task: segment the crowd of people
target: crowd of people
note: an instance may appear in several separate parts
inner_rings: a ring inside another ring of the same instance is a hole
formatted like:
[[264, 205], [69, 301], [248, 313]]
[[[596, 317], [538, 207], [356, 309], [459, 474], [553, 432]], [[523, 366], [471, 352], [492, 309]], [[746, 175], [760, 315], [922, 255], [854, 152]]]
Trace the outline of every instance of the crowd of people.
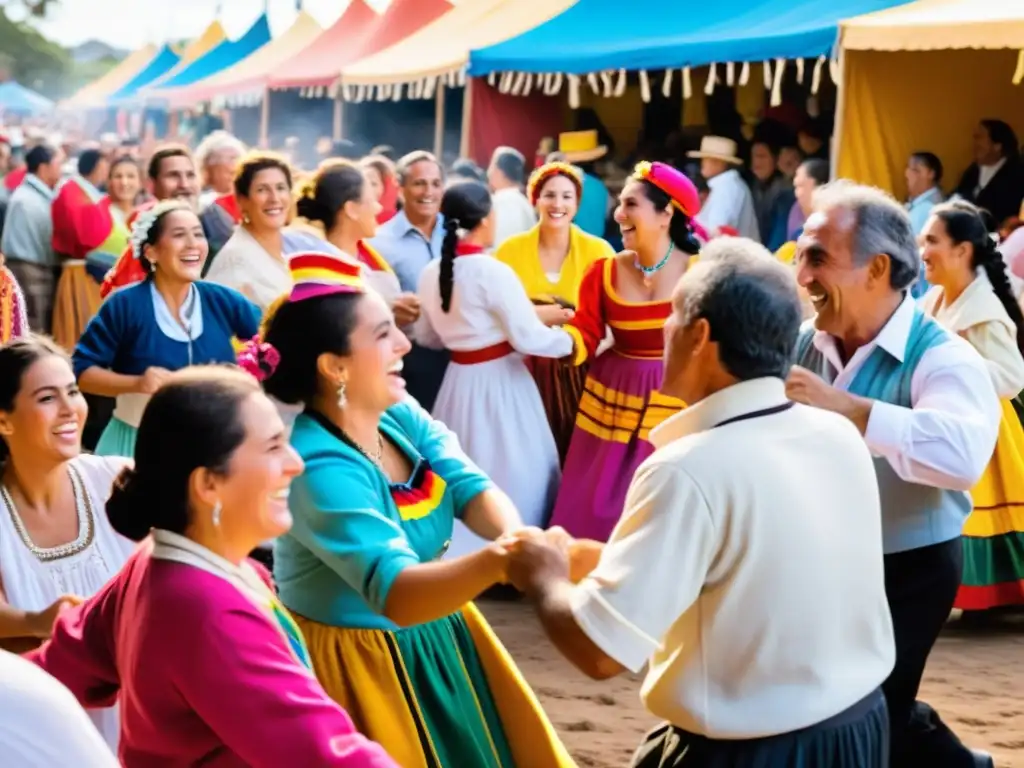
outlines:
[[0, 655], [0, 752], [18, 765], [455, 767], [534, 768], [576, 765], [535, 695], [473, 601], [509, 588], [531, 601], [552, 645], [582, 673], [598, 679], [646, 669], [641, 697], [661, 725], [637, 748], [633, 766], [984, 767], [992, 758], [965, 745], [917, 695], [929, 653], [955, 605], [983, 622], [991, 609], [1024, 603], [1024, 561], [1016, 496], [1024, 455], [1018, 396], [1024, 385], [1024, 316], [995, 227], [1010, 138], [988, 120], [979, 129], [978, 179], [951, 202], [938, 199], [941, 163], [925, 151], [910, 158], [908, 205], [872, 188], [829, 179], [824, 142], [809, 142], [784, 180], [777, 148], [755, 138], [749, 183], [732, 139], [708, 136], [695, 153], [703, 180], [662, 162], [638, 162], [613, 198], [593, 165], [606, 153], [594, 131], [568, 132], [532, 169], [519, 151], [499, 147], [486, 171], [467, 160], [448, 168], [425, 150], [392, 159], [388, 148], [303, 169], [285, 154], [247, 150], [229, 133], [213, 133], [194, 152], [179, 144], [154, 147], [141, 174], [137, 147], [32, 147], [6, 207], [0, 325], [0, 646], [25, 656]]

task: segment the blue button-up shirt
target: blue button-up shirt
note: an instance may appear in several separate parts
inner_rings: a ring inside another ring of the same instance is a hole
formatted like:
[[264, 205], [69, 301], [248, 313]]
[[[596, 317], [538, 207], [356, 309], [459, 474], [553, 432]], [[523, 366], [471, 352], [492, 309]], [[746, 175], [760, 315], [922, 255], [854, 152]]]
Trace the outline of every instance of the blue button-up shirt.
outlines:
[[403, 291], [416, 292], [422, 271], [430, 261], [439, 257], [444, 236], [443, 217], [439, 214], [430, 241], [426, 238], [422, 232], [411, 224], [404, 211], [400, 211], [389, 221], [379, 228], [376, 236], [370, 240], [370, 245], [379, 251], [395, 272]]

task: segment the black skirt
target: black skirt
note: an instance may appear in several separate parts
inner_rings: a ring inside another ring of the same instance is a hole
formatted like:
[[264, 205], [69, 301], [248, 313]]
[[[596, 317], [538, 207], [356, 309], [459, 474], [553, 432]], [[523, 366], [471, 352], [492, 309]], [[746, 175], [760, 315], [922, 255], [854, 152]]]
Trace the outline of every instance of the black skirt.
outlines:
[[889, 752], [888, 719], [884, 697], [879, 689], [843, 712], [819, 724], [789, 733], [749, 740], [718, 740], [696, 735], [666, 724], [651, 732], [633, 757], [632, 768], [887, 768]]

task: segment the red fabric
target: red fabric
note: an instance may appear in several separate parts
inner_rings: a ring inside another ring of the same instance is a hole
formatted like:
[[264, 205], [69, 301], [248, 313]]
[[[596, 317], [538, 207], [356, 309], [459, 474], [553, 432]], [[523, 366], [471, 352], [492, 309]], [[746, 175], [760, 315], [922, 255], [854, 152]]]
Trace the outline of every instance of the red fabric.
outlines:
[[74, 179], [69, 179], [62, 186], [52, 204], [52, 218], [53, 228], [52, 245], [55, 252], [62, 256], [83, 260], [87, 254], [103, 244], [113, 229], [114, 225], [109, 209], [102, 201], [94, 203], [88, 195]]
[[275, 88], [327, 87], [337, 80], [343, 67], [394, 45], [453, 8], [447, 0], [394, 0], [383, 15], [376, 13], [362, 0], [353, 0], [339, 20], [315, 40], [313, 44], [279, 67], [277, 73], [269, 78], [268, 85]]
[[383, 193], [380, 202], [382, 209], [380, 213], [376, 216], [378, 224], [384, 224], [397, 214], [397, 204], [399, 193], [399, 188], [396, 180], [389, 177], [383, 178]]
[[[107, 274], [100, 288], [100, 296], [105, 298], [116, 289], [124, 287], [143, 281], [147, 276], [145, 269], [133, 255], [131, 245], [128, 246], [114, 266]], [[138, 206], [127, 220], [127, 226], [130, 231], [140, 213], [152, 208], [157, 204], [154, 200]]]
[[473, 365], [488, 362], [508, 356], [515, 351], [511, 344], [507, 340], [487, 347], [475, 350], [451, 350], [450, 356], [451, 362], [461, 365]]
[[470, 132], [470, 146], [468, 155], [483, 167], [488, 166], [493, 151], [500, 146], [511, 146], [522, 152], [525, 157], [534, 156], [542, 138], [556, 136], [564, 129], [564, 112], [563, 97], [549, 96], [534, 92], [527, 96], [515, 96], [503, 94], [480, 78], [468, 78], [466, 88], [470, 90], [472, 122]]
[[221, 207], [231, 218], [235, 224], [241, 223], [241, 213], [234, 193], [215, 198], [214, 203]]
[[24, 180], [27, 174], [27, 166], [23, 166], [6, 175], [4, 182], [5, 187], [10, 191], [14, 191]]
[[579, 291], [579, 300], [574, 316], [567, 324], [578, 332], [585, 347], [588, 359], [592, 358], [605, 336], [606, 322], [604, 307], [604, 277], [605, 259], [601, 259], [591, 265], [584, 274]]
[[455, 255], [458, 256], [472, 255], [484, 253], [484, 247], [476, 244], [472, 244], [460, 241], [456, 244]]

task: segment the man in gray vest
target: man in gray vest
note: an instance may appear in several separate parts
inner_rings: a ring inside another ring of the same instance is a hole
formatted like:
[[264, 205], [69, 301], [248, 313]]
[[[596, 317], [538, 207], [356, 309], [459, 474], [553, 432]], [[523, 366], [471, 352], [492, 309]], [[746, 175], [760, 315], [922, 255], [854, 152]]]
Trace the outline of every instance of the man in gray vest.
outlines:
[[890, 717], [892, 768], [970, 768], [994, 765], [990, 756], [967, 749], [931, 708], [916, 699], [927, 658], [952, 607], [962, 573], [961, 528], [972, 506], [967, 492], [981, 476], [994, 450], [1001, 409], [984, 362], [968, 343], [947, 331], [916, 308], [908, 290], [919, 274], [919, 252], [908, 215], [897, 202], [879, 190], [840, 181], [820, 188], [796, 250], [797, 279], [810, 295], [817, 317], [803, 328], [797, 346], [797, 362], [786, 381], [789, 398], [845, 415], [861, 432], [874, 456], [882, 506], [886, 590], [895, 632], [897, 664], [884, 686]]

